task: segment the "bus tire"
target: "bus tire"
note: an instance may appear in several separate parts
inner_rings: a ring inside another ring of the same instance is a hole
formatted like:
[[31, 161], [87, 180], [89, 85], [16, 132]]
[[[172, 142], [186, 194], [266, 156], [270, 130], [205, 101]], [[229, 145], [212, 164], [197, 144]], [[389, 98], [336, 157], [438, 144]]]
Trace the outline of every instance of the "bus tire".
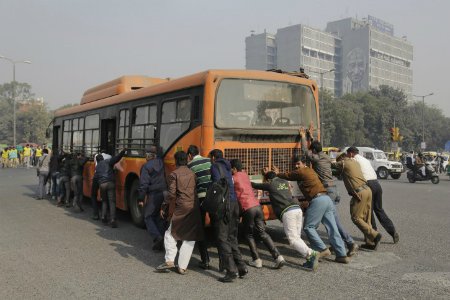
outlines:
[[134, 225], [141, 228], [145, 228], [144, 216], [144, 212], [143, 207], [139, 206], [138, 199], [138, 194], [139, 180], [137, 179], [132, 182], [130, 190], [129, 201], [129, 209]]

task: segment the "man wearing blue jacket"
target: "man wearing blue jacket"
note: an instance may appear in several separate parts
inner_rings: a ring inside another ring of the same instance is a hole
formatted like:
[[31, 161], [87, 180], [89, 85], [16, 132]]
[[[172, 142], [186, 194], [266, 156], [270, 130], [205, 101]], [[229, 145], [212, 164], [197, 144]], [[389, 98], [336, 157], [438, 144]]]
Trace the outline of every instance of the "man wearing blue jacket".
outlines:
[[148, 232], [153, 239], [153, 245], [152, 249], [155, 251], [162, 251], [164, 248], [164, 234], [167, 228], [166, 221], [161, 218], [160, 214], [161, 206], [164, 200], [164, 192], [167, 191], [167, 186], [165, 176], [163, 160], [158, 155], [158, 148], [155, 146], [151, 146], [146, 152], [146, 157], [147, 163], [142, 167], [140, 177], [140, 184], [138, 190], [138, 200], [143, 206], [146, 195], [147, 197], [144, 208], [144, 219], [146, 226]]

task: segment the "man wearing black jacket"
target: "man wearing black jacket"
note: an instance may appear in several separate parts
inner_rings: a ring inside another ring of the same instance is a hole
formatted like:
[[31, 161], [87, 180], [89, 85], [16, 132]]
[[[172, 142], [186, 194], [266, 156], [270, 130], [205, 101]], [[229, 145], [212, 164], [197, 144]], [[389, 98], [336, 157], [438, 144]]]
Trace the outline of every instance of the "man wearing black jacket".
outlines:
[[70, 180], [72, 189], [74, 193], [73, 204], [74, 209], [77, 205], [81, 213], [85, 210], [82, 208], [83, 188], [83, 176], [82, 178], [84, 164], [88, 161], [86, 157], [82, 157], [81, 153], [77, 153], [73, 157], [70, 162], [70, 172], [71, 178]]
[[108, 204], [110, 211], [110, 224], [112, 228], [117, 228], [116, 215], [116, 203], [115, 178], [113, 169], [115, 164], [119, 162], [125, 154], [126, 148], [118, 154], [110, 159], [105, 160], [101, 154], [96, 156], [97, 165], [95, 171], [95, 176], [100, 186], [100, 191], [102, 199], [102, 222], [106, 224], [107, 222], [107, 210]]

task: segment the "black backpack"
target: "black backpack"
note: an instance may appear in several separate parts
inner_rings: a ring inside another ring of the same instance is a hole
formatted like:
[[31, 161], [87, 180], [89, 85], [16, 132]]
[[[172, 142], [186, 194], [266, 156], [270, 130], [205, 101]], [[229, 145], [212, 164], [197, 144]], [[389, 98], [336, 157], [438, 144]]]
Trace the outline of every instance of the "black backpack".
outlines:
[[208, 212], [210, 216], [219, 220], [224, 220], [226, 224], [229, 221], [230, 201], [229, 185], [226, 177], [221, 165], [220, 164], [216, 164], [220, 174], [221, 178], [217, 182], [213, 182], [208, 189], [206, 195], [205, 199], [202, 203], [202, 207], [204, 211]]

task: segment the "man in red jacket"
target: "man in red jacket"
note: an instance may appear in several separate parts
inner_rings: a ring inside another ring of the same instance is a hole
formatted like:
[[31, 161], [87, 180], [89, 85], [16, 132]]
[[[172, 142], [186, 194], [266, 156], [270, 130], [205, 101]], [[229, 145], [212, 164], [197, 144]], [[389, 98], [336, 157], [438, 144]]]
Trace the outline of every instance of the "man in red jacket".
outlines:
[[275, 262], [273, 268], [280, 268], [284, 265], [285, 261], [274, 244], [271, 238], [265, 230], [264, 215], [259, 202], [256, 198], [247, 173], [243, 169], [240, 159], [234, 159], [230, 161], [232, 170], [235, 192], [242, 211], [242, 219], [244, 227], [244, 233], [251, 252], [252, 260], [248, 265], [258, 268], [262, 268], [262, 261], [259, 256], [254, 236], [254, 231], [256, 231], [271, 254]]

